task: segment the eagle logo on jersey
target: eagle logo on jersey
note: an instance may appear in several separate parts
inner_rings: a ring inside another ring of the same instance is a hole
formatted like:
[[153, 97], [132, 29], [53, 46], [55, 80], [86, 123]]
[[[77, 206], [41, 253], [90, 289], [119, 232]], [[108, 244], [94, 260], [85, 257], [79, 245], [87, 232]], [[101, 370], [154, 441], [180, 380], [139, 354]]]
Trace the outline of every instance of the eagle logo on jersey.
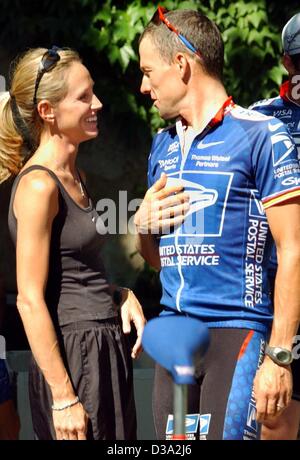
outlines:
[[[180, 236], [221, 236], [225, 215], [226, 206], [231, 182], [233, 177], [233, 173], [217, 172], [203, 172], [186, 171], [179, 177], [177, 172], [168, 176], [167, 186], [181, 185], [190, 198], [190, 208], [186, 216], [180, 232]], [[168, 238], [167, 234], [162, 238]]]

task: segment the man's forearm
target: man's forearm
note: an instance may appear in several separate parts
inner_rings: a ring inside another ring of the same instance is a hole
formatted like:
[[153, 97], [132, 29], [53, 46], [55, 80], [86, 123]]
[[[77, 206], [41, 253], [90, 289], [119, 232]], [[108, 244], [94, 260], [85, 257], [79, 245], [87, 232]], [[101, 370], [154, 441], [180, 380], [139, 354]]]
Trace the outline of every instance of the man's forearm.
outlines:
[[300, 254], [291, 250], [283, 250], [279, 255], [279, 261], [275, 284], [274, 309], [274, 317], [271, 334], [269, 342], [271, 346], [281, 346], [290, 350], [293, 343], [293, 338], [296, 334], [298, 329], [300, 318]]

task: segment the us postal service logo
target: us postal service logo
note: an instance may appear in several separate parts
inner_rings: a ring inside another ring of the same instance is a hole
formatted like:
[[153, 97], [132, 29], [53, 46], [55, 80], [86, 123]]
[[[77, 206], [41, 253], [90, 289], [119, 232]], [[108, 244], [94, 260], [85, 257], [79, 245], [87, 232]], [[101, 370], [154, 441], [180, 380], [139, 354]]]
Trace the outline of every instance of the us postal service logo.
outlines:
[[211, 418], [211, 414], [202, 414], [200, 417], [200, 436], [207, 435], [208, 435], [209, 431], [209, 429]]
[[247, 422], [247, 426], [253, 430], [255, 432], [257, 432], [258, 428], [258, 425], [256, 419], [256, 407], [254, 404], [250, 403], [248, 407]]
[[272, 166], [277, 167], [291, 160], [290, 154], [294, 149], [294, 144], [290, 137], [289, 137], [287, 133], [282, 133], [278, 132], [271, 136], [273, 165]]
[[[198, 433], [200, 421], [200, 414], [187, 414], [185, 420], [185, 433], [187, 438], [190, 439], [195, 439], [197, 438], [196, 434]], [[166, 428], [166, 438], [171, 440], [174, 432], [174, 417], [171, 413], [168, 416]]]
[[[298, 160], [300, 160], [300, 137], [296, 135], [293, 135], [293, 138], [295, 142], [297, 149], [298, 156]], [[298, 129], [300, 130], [300, 123], [299, 121], [299, 125]]]
[[249, 214], [250, 217], [263, 219], [262, 218], [266, 219], [266, 216], [264, 208], [259, 196], [258, 190], [251, 190], [250, 193]]
[[[182, 185], [185, 192], [187, 192], [190, 198], [189, 204], [190, 208], [185, 217], [185, 219], [178, 231], [178, 235], [183, 236], [204, 237], [211, 236], [220, 237], [222, 234], [228, 197], [234, 173], [207, 171], [208, 172], [194, 171], [184, 171], [180, 177], [178, 173], [169, 174], [167, 186]], [[162, 238], [173, 238], [172, 234], [162, 236]]]

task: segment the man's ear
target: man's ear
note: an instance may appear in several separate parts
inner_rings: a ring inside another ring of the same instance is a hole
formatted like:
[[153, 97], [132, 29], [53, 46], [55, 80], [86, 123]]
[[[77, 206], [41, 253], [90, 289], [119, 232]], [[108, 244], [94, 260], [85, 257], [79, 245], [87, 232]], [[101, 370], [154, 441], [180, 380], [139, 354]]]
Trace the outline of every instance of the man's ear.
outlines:
[[39, 102], [37, 106], [37, 110], [40, 116], [44, 122], [48, 123], [53, 124], [55, 117], [54, 110], [52, 104], [47, 100], [43, 100]]
[[282, 63], [285, 68], [288, 72], [290, 74], [294, 74], [296, 69], [295, 69], [294, 65], [290, 56], [286, 54], [284, 54], [282, 58]]
[[185, 54], [180, 52], [179, 52], [175, 55], [174, 62], [179, 70], [181, 75], [181, 77], [184, 81], [186, 79], [189, 74], [190, 76], [190, 65], [188, 60]]

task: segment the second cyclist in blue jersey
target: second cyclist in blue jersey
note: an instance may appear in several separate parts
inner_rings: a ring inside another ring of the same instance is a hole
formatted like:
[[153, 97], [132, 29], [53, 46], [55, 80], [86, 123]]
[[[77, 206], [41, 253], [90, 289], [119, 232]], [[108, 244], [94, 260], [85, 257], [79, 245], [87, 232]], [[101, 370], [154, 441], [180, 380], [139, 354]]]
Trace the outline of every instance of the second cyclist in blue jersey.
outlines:
[[[297, 330], [300, 316], [300, 247], [298, 235], [300, 224], [300, 171], [295, 144], [283, 124], [277, 120], [237, 106], [227, 94], [222, 82], [224, 49], [221, 36], [215, 24], [202, 14], [189, 10], [166, 12], [159, 8], [140, 39], [140, 66], [143, 73], [141, 91], [151, 97], [162, 118], [178, 120], [155, 136], [149, 159], [148, 171], [149, 189], [135, 218], [138, 248], [146, 260], [161, 271], [163, 315], [185, 314], [197, 317], [209, 325], [211, 336], [211, 345], [204, 359], [196, 364], [197, 385], [190, 388], [188, 413], [197, 416], [199, 430], [192, 435], [204, 439], [259, 439], [260, 422], [278, 416], [290, 401], [292, 386], [290, 370], [292, 339]], [[159, 438], [169, 437], [172, 430], [172, 381], [166, 370], [156, 366], [153, 407], [156, 431]], [[274, 320], [269, 292], [267, 268], [272, 242], [271, 232], [279, 249], [280, 260], [276, 283]], [[170, 346], [176, 348], [176, 336]], [[269, 340], [266, 357], [265, 352], [267, 336]]]
[[[298, 157], [300, 157], [300, 12], [289, 20], [283, 29], [282, 34], [282, 42], [284, 54], [282, 58], [282, 63], [288, 72], [289, 76], [288, 80], [281, 86], [279, 95], [276, 97], [259, 101], [252, 105], [250, 108], [268, 116], [274, 116], [283, 122], [288, 128], [296, 144], [298, 151]], [[291, 403], [281, 416], [264, 424], [262, 432], [262, 438], [268, 440], [286, 440], [297, 439], [299, 429], [300, 417], [300, 363], [299, 346], [296, 346], [294, 352], [294, 359], [291, 366], [293, 378], [293, 391]], [[269, 274], [271, 278], [271, 286], [275, 285], [273, 279], [276, 273], [277, 266], [276, 247], [272, 250], [269, 270]], [[299, 182], [298, 177], [290, 175], [283, 178], [284, 184], [298, 186]], [[300, 338], [300, 328], [294, 341], [296, 345]]]

